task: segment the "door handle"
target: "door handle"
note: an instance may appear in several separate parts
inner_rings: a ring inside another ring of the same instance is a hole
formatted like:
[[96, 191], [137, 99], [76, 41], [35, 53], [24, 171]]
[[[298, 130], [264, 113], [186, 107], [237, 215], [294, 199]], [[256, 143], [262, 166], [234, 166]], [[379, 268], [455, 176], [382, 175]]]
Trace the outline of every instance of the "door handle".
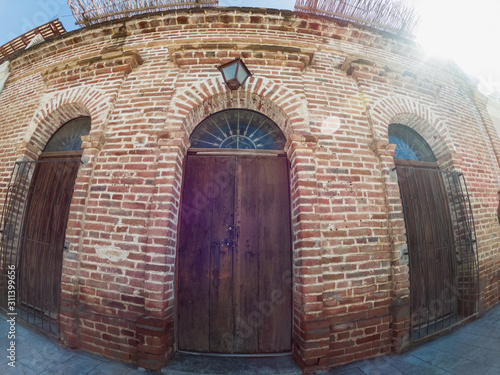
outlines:
[[229, 233], [229, 237], [226, 239], [222, 239], [219, 241], [212, 241], [212, 248], [214, 259], [212, 271], [213, 279], [213, 285], [216, 289], [219, 285], [221, 254], [223, 255], [231, 252], [235, 244], [235, 231], [236, 233], [236, 237], [239, 236], [239, 227], [235, 227], [234, 225], [227, 225], [227, 229]]
[[221, 241], [219, 249], [222, 254], [225, 254], [229, 252], [233, 245], [232, 241], [225, 239], [221, 240]]

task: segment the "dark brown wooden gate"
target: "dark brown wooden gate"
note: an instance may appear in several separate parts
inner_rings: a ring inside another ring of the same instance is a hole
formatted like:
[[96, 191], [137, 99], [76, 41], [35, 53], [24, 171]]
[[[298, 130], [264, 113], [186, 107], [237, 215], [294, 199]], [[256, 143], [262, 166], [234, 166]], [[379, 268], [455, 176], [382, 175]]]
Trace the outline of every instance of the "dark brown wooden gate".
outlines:
[[212, 155], [188, 154], [186, 164], [183, 190], [178, 257], [178, 327], [179, 349], [184, 351], [251, 354], [258, 353], [278, 353], [291, 351], [292, 307], [291, 249], [289, 191], [287, 159], [283, 154], [274, 156]]
[[475, 233], [469, 199], [463, 177], [460, 173], [439, 170], [435, 163], [395, 159], [397, 173], [404, 212], [410, 268], [410, 286], [413, 339], [418, 340], [440, 331], [477, 312], [478, 290], [478, 275]]
[[[10, 266], [15, 266], [16, 282], [16, 305], [18, 316], [25, 321], [51, 334], [57, 334], [58, 326], [59, 302], [61, 274], [66, 225], [76, 176], [80, 163], [80, 158], [68, 160], [68, 154], [61, 157], [43, 158], [39, 161], [27, 162], [17, 162], [13, 172], [3, 211], [1, 251], [2, 268], [4, 271]], [[7, 310], [7, 300], [3, 292], [2, 307]], [[2, 272], [2, 287], [6, 286], [5, 272]]]

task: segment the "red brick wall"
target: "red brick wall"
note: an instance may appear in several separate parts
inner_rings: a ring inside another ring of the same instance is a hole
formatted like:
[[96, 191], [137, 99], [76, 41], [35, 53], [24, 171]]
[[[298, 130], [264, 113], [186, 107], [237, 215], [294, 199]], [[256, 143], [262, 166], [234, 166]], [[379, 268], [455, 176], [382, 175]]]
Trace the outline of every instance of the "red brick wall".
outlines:
[[[469, 186], [477, 232], [481, 279], [481, 310], [491, 307], [499, 298], [498, 252], [500, 231], [495, 216], [498, 188], [490, 157], [473, 116], [460, 90], [468, 93], [495, 159], [500, 153], [500, 142], [485, 109], [485, 100], [456, 66], [426, 59], [412, 42], [357, 26], [288, 12], [244, 9], [169, 12], [82, 29], [30, 49], [11, 61], [11, 74], [0, 97], [0, 209], [3, 203], [13, 162], [21, 158], [36, 159], [54, 131], [71, 118], [90, 114], [93, 125], [83, 144], [85, 162], [78, 174], [66, 235], [71, 246], [65, 254], [62, 277], [61, 336], [65, 344], [153, 369], [161, 368], [175, 352], [175, 271], [178, 221], [183, 165], [192, 130], [206, 116], [226, 108], [247, 108], [261, 112], [275, 121], [285, 134], [290, 165], [294, 274], [294, 353], [299, 363], [309, 371], [402, 350], [409, 347], [409, 283], [404, 220], [393, 160], [394, 148], [387, 141], [388, 124], [401, 123], [411, 127], [425, 137], [442, 167], [463, 172]], [[240, 55], [254, 75], [239, 91], [230, 92], [223, 84], [216, 66]]]

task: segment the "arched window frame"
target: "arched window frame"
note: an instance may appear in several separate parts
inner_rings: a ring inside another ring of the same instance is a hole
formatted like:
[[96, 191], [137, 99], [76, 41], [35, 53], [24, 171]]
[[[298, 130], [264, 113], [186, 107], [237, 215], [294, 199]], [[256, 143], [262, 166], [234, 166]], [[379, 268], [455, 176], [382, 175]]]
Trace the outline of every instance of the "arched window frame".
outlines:
[[283, 150], [286, 143], [286, 139], [277, 124], [272, 120], [266, 116], [258, 112], [246, 109], [227, 109], [213, 114], [201, 122], [194, 130], [190, 137], [191, 145], [191, 149], [221, 149], [244, 150]]
[[82, 153], [82, 142], [81, 137], [88, 135], [90, 131], [91, 121], [89, 116], [75, 118], [67, 122], [58, 129], [52, 136], [47, 143], [42, 153], [42, 157], [50, 157], [60, 155], [78, 155]]
[[435, 163], [437, 160], [430, 146], [421, 135], [409, 127], [401, 124], [389, 124], [388, 134], [389, 142], [396, 145], [395, 155], [394, 159], [405, 160], [411, 160], [421, 162], [426, 162]]

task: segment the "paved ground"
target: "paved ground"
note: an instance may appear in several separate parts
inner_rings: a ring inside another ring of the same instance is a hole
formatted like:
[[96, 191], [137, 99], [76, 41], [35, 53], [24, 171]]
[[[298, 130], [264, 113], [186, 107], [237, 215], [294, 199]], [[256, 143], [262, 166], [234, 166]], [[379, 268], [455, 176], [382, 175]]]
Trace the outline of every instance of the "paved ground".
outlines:
[[[253, 359], [204, 357], [200, 356], [177, 355], [173, 362], [160, 373], [153, 373], [128, 365], [108, 360], [77, 350], [68, 349], [45, 337], [24, 327], [19, 322], [16, 326], [16, 348], [15, 369], [8, 365], [7, 353], [9, 348], [7, 334], [9, 326], [4, 315], [0, 315], [0, 375], [7, 375], [46, 375], [50, 374], [71, 375], [129, 375], [138, 374], [147, 375], [242, 374], [247, 375], [266, 374], [299, 375], [301, 372], [290, 357]], [[359, 362], [325, 372], [322, 374], [343, 375], [436, 375], [444, 374], [469, 375], [500, 375], [500, 304], [487, 312], [479, 319], [403, 355], [386, 357]]]

